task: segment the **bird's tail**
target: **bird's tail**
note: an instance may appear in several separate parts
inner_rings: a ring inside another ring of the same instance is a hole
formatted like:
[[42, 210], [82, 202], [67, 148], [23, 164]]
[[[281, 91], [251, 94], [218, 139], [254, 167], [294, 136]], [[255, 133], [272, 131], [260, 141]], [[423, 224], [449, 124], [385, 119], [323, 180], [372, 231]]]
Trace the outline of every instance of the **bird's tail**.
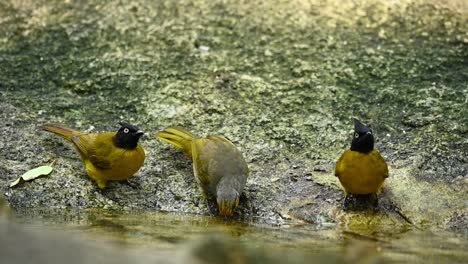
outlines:
[[45, 124], [41, 126], [41, 129], [54, 133], [60, 136], [69, 141], [71, 141], [73, 136], [81, 134], [81, 132], [63, 126], [58, 124]]
[[191, 159], [192, 156], [192, 141], [196, 137], [188, 131], [182, 128], [178, 127], [168, 127], [162, 131], [157, 134], [157, 137], [161, 140], [170, 144], [178, 148], [183, 150]]

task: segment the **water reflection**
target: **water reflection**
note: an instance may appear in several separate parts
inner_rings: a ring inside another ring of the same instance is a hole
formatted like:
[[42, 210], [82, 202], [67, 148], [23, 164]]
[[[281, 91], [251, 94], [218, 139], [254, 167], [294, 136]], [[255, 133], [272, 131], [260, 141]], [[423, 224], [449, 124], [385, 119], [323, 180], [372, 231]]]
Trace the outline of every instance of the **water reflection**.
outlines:
[[20, 228], [33, 232], [43, 232], [47, 235], [59, 231], [60, 235], [66, 234], [62, 239], [77, 238], [81, 241], [95, 243], [100, 247], [110, 247], [110, 252], [114, 251], [135, 257], [141, 261], [150, 258], [163, 259], [169, 263], [218, 263], [223, 259], [228, 263], [296, 263], [310, 263], [305, 260], [325, 261], [329, 263], [355, 262], [372, 263], [392, 261], [420, 261], [428, 258], [444, 262], [460, 262], [468, 257], [464, 250], [468, 245], [466, 236], [454, 237], [453, 233], [433, 232], [386, 221], [384, 217], [347, 214], [347, 219], [341, 225], [331, 228], [319, 228], [313, 225], [292, 222], [288, 225], [279, 227], [257, 222], [227, 221], [221, 218], [197, 215], [186, 215], [170, 213], [133, 211], [121, 212], [97, 209], [85, 210], [41, 210], [16, 211], [9, 221], [21, 224]]

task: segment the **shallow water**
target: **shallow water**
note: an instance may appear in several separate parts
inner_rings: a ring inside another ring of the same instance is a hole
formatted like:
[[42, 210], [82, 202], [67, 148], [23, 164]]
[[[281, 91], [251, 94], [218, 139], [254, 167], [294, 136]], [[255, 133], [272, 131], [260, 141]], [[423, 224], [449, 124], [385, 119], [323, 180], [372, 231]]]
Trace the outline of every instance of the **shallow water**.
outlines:
[[[377, 221], [373, 217], [357, 216], [350, 216], [348, 220], [338, 226], [331, 224], [314, 225], [293, 221], [279, 225], [270, 224], [255, 220], [249, 222], [241, 221], [227, 221], [216, 217], [155, 212], [121, 212], [95, 209], [82, 211], [72, 210], [53, 211], [44, 209], [19, 212], [14, 213], [14, 222], [24, 224], [27, 230], [40, 231], [49, 230], [76, 237], [80, 240], [111, 246], [112, 250], [130, 253], [138, 260], [155, 258], [178, 263], [176, 256], [184, 255], [190, 248], [201, 247], [203, 252], [217, 251], [202, 241], [216, 234], [221, 235], [221, 242], [240, 244], [241, 250], [240, 255], [252, 255], [258, 260], [259, 256], [270, 257], [277, 260], [298, 263], [306, 263], [310, 260], [326, 260], [338, 262], [362, 262], [373, 261], [372, 263], [391, 262], [462, 263], [468, 259], [467, 233], [461, 234], [439, 231], [424, 230], [411, 225], [392, 225]], [[192, 254], [189, 259], [195, 261], [196, 257]]]

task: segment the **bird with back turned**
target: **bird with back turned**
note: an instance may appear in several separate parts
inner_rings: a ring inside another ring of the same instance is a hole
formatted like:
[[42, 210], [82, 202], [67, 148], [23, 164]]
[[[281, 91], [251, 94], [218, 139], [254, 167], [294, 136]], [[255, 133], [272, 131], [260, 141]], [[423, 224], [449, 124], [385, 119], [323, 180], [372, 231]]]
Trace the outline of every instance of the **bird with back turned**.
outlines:
[[221, 216], [231, 216], [238, 206], [240, 197], [246, 182], [249, 171], [248, 167], [241, 153], [230, 140], [223, 136], [216, 136], [212, 135], [205, 138], [200, 138], [196, 137], [186, 130], [178, 127], [169, 127], [158, 133], [157, 137], [161, 140], [166, 142], [184, 151], [193, 160], [193, 168], [195, 177], [205, 196], [215, 198], [218, 206], [218, 211]]

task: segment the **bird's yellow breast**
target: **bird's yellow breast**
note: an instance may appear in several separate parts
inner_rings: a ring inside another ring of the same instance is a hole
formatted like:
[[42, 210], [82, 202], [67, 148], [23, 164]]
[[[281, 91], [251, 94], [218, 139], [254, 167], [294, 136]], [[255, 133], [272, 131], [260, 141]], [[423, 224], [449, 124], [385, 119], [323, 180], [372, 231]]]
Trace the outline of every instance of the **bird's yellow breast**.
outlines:
[[140, 168], [143, 164], [145, 159], [145, 151], [139, 143], [136, 148], [132, 150], [128, 150], [117, 148], [113, 150], [108, 159], [111, 165], [109, 169], [104, 169], [96, 168], [89, 160], [85, 160], [87, 172], [89, 176], [97, 181], [100, 180], [104, 180], [106, 181], [111, 180], [115, 181], [124, 180], [134, 175]]
[[361, 153], [356, 151], [346, 150], [342, 155], [338, 161], [336, 167], [335, 175], [338, 177], [347, 194], [363, 194], [378, 193], [380, 190], [386, 177], [388, 177], [388, 168], [386, 162], [377, 150], [374, 150], [368, 153]]

